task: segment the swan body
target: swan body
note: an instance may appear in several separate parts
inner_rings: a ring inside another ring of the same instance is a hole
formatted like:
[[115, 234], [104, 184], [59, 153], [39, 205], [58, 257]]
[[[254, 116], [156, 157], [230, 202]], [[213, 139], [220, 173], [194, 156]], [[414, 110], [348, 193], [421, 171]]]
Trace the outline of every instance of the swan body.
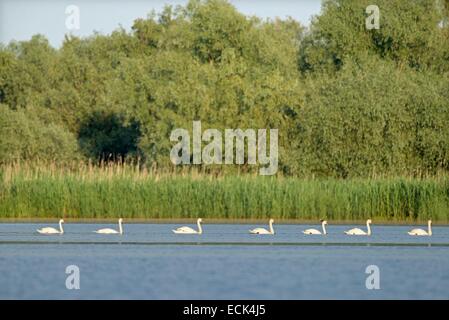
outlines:
[[366, 223], [367, 228], [367, 232], [359, 228], [354, 228], [344, 232], [346, 233], [344, 234], [349, 235], [364, 235], [369, 236], [371, 235], [371, 231], [370, 224], [372, 223], [371, 219], [368, 219]]
[[198, 230], [196, 230], [190, 227], [185, 226], [177, 228], [178, 229], [172, 230], [175, 234], [202, 234], [202, 229], [201, 224], [202, 220], [200, 217], [197, 221]]
[[37, 232], [41, 234], [63, 234], [64, 232], [62, 225], [64, 222], [63, 218], [62, 220], [61, 218], [59, 221], [59, 230], [56, 229], [52, 227], [46, 227], [39, 229], [37, 229]]
[[431, 236], [432, 234], [432, 230], [431, 226], [432, 222], [431, 220], [428, 220], [428, 231], [426, 231], [422, 229], [418, 228], [413, 229], [407, 233], [410, 235], [413, 236]]
[[272, 219], [270, 219], [269, 222], [269, 230], [268, 230], [264, 228], [256, 228], [249, 231], [252, 234], [259, 234], [274, 235], [275, 231], [274, 233], [273, 224], [274, 220]]
[[318, 230], [313, 228], [304, 230], [303, 233], [307, 235], [325, 235], [327, 234], [326, 230], [325, 225], [327, 225], [327, 221], [325, 220], [323, 220], [322, 223], [322, 232]]
[[123, 234], [123, 230], [122, 223], [123, 219], [121, 217], [118, 221], [119, 226], [119, 230], [118, 231], [114, 229], [109, 228], [105, 228], [94, 231], [95, 233], [102, 234]]

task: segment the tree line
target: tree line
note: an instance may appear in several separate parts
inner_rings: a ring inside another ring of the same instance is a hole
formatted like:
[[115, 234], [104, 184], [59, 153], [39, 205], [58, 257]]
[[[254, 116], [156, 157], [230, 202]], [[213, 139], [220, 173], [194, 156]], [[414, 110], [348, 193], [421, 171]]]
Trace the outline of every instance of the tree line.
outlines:
[[[135, 21], [130, 31], [119, 28], [108, 35], [96, 34], [86, 38], [67, 36], [60, 48], [53, 48], [43, 35], [35, 35], [28, 41], [14, 41], [0, 46], [0, 165], [20, 160], [31, 161], [38, 159], [62, 162], [76, 160], [123, 161], [139, 159], [143, 165], [170, 169], [170, 132], [176, 128], [191, 128], [193, 120], [200, 120], [204, 128], [279, 128], [279, 171], [285, 175], [334, 177], [338, 178], [430, 173], [449, 170], [449, 0], [435, 0], [377, 0], [381, 15], [379, 29], [368, 30], [365, 26], [367, 0], [324, 0], [320, 12], [307, 28], [293, 19], [265, 19], [242, 15], [226, 0], [191, 0], [185, 6], [167, 7], [161, 12]], [[258, 169], [242, 166], [238, 170], [253, 171]], [[215, 170], [236, 170], [222, 166]]]

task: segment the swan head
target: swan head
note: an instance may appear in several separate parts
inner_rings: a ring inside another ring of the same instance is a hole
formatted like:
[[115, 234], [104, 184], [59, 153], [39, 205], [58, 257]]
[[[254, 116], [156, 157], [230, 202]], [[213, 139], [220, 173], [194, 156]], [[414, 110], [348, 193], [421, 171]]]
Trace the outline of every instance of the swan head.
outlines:
[[59, 223], [64, 223], [65, 222], [62, 218], [61, 220], [60, 218]]
[[428, 221], [429, 226], [430, 225], [432, 224], [432, 220], [430, 218]]
[[371, 218], [370, 220], [369, 218], [367, 221], [367, 224], [371, 224], [372, 222]]
[[328, 223], [327, 220], [322, 220], [322, 224], [325, 225], [329, 224]]
[[117, 221], [122, 222], [123, 222], [123, 219], [122, 218], [118, 218], [120, 219]]
[[203, 221], [202, 218], [198, 218], [197, 222], [200, 223]]
[[274, 219], [270, 219], [269, 222], [269, 223], [273, 223], [274, 221]]

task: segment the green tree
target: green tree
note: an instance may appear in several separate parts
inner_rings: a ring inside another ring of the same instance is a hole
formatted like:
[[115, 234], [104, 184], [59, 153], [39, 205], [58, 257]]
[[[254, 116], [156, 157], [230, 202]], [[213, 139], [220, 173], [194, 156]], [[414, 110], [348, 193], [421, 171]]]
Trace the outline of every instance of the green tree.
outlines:
[[363, 63], [346, 63], [336, 77], [331, 78], [323, 76], [308, 80], [306, 91], [310, 93], [307, 97], [298, 117], [298, 155], [297, 170], [307, 174], [311, 173], [322, 176], [346, 177], [385, 174], [407, 174], [419, 172], [435, 172], [439, 169], [448, 169], [449, 145], [447, 140], [449, 117], [447, 82], [431, 72], [417, 73], [412, 69], [396, 69], [392, 62], [384, 61], [376, 57], [365, 58]]
[[12, 110], [5, 105], [0, 105], [0, 163], [7, 163], [19, 160], [34, 160], [39, 159], [44, 160], [69, 161], [78, 158], [78, 144], [75, 136], [63, 128], [54, 124], [46, 125], [34, 116], [32, 111], [26, 109]]
[[409, 66], [419, 70], [426, 69], [431, 69], [444, 72], [449, 70], [447, 59], [449, 52], [449, 44], [447, 36], [447, 27], [442, 27], [441, 22], [448, 18], [448, 12], [443, 10], [439, 0], [420, 0], [411, 5], [409, 1], [403, 0], [392, 1], [382, 0], [375, 2], [380, 10], [380, 29], [369, 30], [365, 27], [366, 7], [372, 3], [366, 0], [325, 0], [323, 5], [321, 14], [315, 18], [308, 34], [304, 37], [299, 58], [299, 69], [306, 73], [317, 71], [336, 71], [347, 61], [351, 61], [368, 52], [375, 53], [381, 57], [393, 60], [400, 66]]

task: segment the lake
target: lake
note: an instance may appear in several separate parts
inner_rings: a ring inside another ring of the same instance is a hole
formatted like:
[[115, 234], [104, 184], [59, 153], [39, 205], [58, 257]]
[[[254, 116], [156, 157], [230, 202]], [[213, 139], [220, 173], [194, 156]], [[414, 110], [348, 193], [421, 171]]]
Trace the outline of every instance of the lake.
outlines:
[[[179, 224], [124, 224], [125, 235], [98, 235], [91, 231], [109, 226], [116, 229], [118, 225], [70, 223], [64, 225], [65, 235], [39, 235], [35, 230], [44, 226], [58, 226], [51, 224], [14, 223], [0, 223], [0, 298], [5, 299], [449, 299], [449, 226], [433, 226], [433, 237], [412, 237], [406, 233], [412, 226], [372, 226], [373, 236], [346, 236], [342, 232], [354, 226], [328, 225], [328, 236], [306, 236], [300, 232], [307, 228], [321, 226], [275, 224], [276, 235], [249, 235], [248, 230], [262, 225], [232, 224], [203, 224], [203, 235], [176, 235], [170, 231]], [[74, 264], [80, 269], [80, 290], [66, 289], [66, 268]], [[369, 290], [366, 286], [366, 268], [371, 265], [378, 266], [380, 290]]]

